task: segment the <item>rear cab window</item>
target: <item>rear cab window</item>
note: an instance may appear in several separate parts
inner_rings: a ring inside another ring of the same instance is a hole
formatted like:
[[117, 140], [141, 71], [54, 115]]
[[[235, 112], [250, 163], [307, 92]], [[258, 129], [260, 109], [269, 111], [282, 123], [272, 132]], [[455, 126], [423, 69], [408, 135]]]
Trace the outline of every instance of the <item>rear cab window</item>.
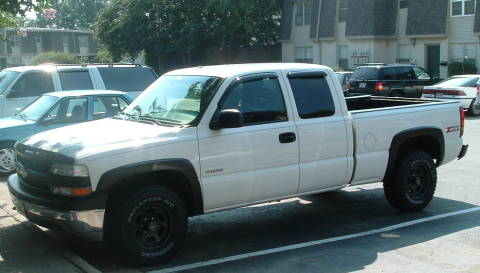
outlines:
[[88, 70], [78, 70], [62, 70], [58, 71], [58, 73], [62, 87], [62, 90], [90, 90], [94, 89], [92, 81]]
[[335, 107], [331, 90], [326, 77], [325, 79], [326, 74], [323, 72], [312, 73], [308, 72], [304, 73], [300, 72], [301, 73], [289, 73], [288, 77], [299, 116], [303, 119], [307, 119], [325, 117], [331, 116], [335, 114]]
[[141, 91], [145, 90], [148, 86], [156, 80], [157, 76], [150, 68], [146, 67], [98, 67], [98, 70], [103, 80], [106, 89], [113, 90], [117, 90], [127, 92], [137, 91]]
[[375, 67], [360, 67], [355, 70], [350, 79], [351, 80], [377, 80], [379, 77], [379, 69], [378, 69]]

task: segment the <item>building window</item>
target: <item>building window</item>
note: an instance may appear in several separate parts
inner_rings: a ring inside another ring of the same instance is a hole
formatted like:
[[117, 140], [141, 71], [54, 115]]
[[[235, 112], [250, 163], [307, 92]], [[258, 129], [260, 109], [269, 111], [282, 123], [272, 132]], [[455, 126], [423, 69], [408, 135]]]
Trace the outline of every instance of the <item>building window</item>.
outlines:
[[410, 63], [410, 45], [399, 45], [398, 50], [398, 57], [397, 62], [400, 63]]
[[401, 0], [400, 3], [400, 9], [403, 9], [408, 8], [408, 0]]
[[296, 47], [295, 50], [295, 62], [300, 63], [313, 63], [313, 47]]
[[475, 14], [476, 0], [451, 0], [451, 16], [464, 16], [473, 15]]
[[450, 47], [450, 62], [461, 62], [476, 64], [477, 54], [477, 45], [473, 43], [469, 43], [471, 44], [451, 44]]
[[338, 66], [345, 70], [347, 70], [349, 67], [348, 48], [348, 46], [339, 46], [338, 49]]
[[313, 7], [313, 1], [311, 0], [299, 0], [301, 1], [296, 1], [295, 22], [296, 25], [310, 25], [312, 19]]
[[338, 14], [338, 21], [341, 22], [345, 22], [347, 17], [348, 7], [348, 0], [341, 0], [339, 1]]

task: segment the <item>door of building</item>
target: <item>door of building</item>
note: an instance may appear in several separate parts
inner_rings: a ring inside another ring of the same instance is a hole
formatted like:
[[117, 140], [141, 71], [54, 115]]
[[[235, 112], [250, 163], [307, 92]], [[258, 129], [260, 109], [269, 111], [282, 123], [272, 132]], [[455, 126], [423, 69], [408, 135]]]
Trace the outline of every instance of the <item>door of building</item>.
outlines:
[[427, 54], [427, 70], [430, 74], [431, 75], [435, 77], [439, 77], [440, 75], [440, 45], [427, 45], [427, 50], [426, 48]]

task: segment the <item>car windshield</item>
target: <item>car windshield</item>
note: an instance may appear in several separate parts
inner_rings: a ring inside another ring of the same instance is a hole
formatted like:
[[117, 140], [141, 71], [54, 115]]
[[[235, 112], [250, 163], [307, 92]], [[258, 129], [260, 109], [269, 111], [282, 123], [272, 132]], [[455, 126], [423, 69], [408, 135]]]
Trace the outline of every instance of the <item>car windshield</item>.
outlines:
[[0, 94], [2, 94], [4, 92], [17, 76], [19, 73], [20, 72], [10, 71], [5, 71], [5, 70], [0, 72]]
[[150, 86], [133, 102], [125, 109], [124, 114], [138, 119], [145, 118], [150, 118], [162, 123], [184, 125], [188, 125], [195, 121], [205, 109], [215, 93], [222, 78], [207, 76], [162, 76]]
[[453, 77], [440, 82], [435, 86], [446, 87], [476, 87], [480, 77]]
[[353, 80], [374, 80], [378, 79], [378, 69], [373, 67], [360, 67], [355, 70], [350, 79]]
[[26, 119], [36, 121], [38, 120], [51, 109], [52, 106], [55, 105], [59, 98], [54, 96], [45, 95], [40, 97], [26, 107], [19, 113], [16, 115]]

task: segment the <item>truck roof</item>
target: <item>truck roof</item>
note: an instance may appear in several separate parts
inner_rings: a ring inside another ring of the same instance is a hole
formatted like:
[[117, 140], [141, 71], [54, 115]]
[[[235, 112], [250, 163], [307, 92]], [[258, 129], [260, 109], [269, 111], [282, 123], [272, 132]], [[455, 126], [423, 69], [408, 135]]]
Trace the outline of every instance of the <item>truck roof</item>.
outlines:
[[44, 94], [46, 95], [58, 97], [73, 97], [79, 96], [100, 95], [123, 95], [128, 93], [126, 93], [121, 91], [105, 90], [72, 90], [74, 91], [69, 91], [51, 92]]
[[331, 69], [325, 66], [313, 64], [293, 63], [253, 63], [249, 64], [233, 64], [225, 65], [203, 66], [194, 67], [182, 69], [171, 71], [164, 75], [187, 75], [210, 76], [214, 76], [222, 78], [227, 78], [227, 77], [245, 74], [249, 74], [257, 72], [285, 70], [291, 71], [307, 69]]

